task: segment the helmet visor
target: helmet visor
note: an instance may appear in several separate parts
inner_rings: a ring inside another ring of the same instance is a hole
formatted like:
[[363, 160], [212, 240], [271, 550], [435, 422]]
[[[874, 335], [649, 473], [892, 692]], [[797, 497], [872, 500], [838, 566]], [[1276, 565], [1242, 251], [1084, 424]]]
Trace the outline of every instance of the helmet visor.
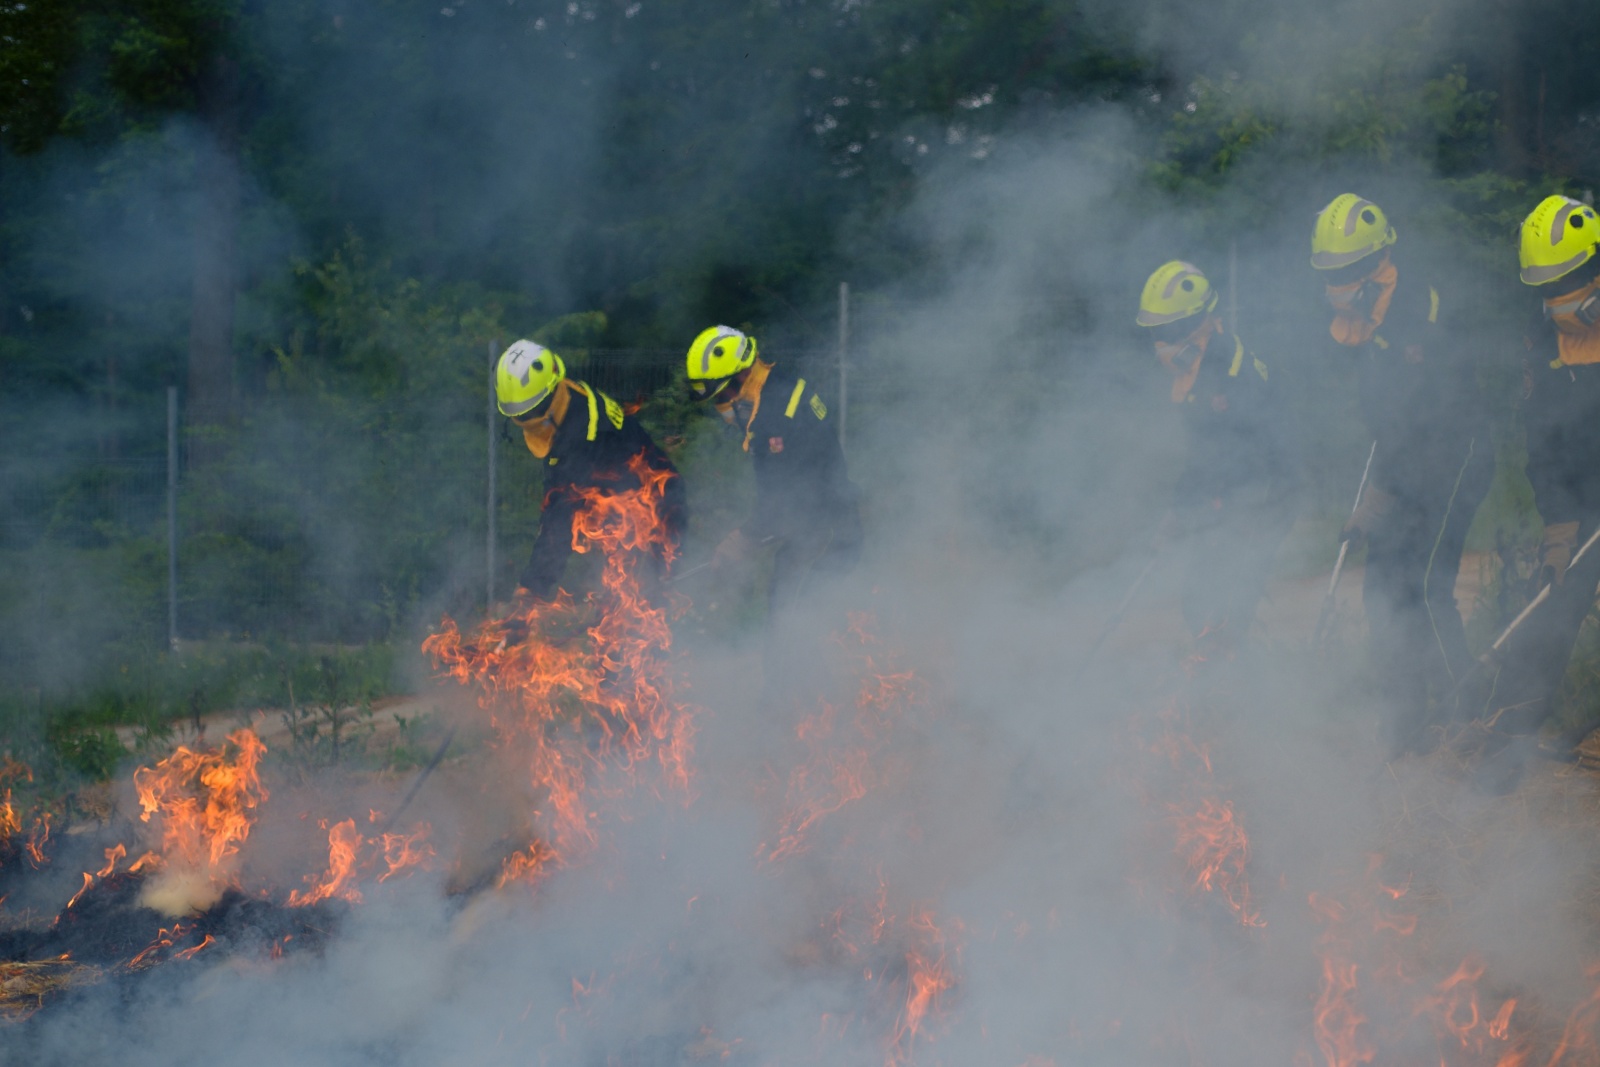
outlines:
[[691, 380], [690, 384], [698, 399], [709, 400], [717, 396], [724, 391], [729, 384], [733, 381], [732, 376], [718, 379]]
[[1197, 314], [1192, 314], [1180, 319], [1149, 327], [1148, 334], [1154, 343], [1173, 345], [1181, 343], [1197, 332], [1202, 320]]
[[542, 407], [547, 407], [554, 394], [554, 387], [543, 389], [533, 396], [519, 401], [510, 401], [500, 400], [497, 405], [503, 414], [515, 420], [520, 420], [528, 417]]
[[1362, 258], [1338, 267], [1321, 270], [1321, 279], [1326, 287], [1335, 288], [1356, 285], [1374, 274], [1382, 264], [1383, 257], [1365, 258], [1371, 254], [1367, 253]]

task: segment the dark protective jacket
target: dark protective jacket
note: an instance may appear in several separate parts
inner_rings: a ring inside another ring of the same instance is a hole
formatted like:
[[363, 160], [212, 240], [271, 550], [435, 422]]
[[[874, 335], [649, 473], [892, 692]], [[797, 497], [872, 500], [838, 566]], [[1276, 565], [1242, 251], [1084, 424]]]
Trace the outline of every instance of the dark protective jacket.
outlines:
[[1194, 382], [1181, 403], [1188, 461], [1174, 492], [1174, 505], [1181, 508], [1225, 506], [1246, 488], [1262, 491], [1269, 502], [1285, 501], [1298, 485], [1299, 451], [1294, 426], [1279, 385], [1264, 362], [1248, 351], [1237, 335], [1216, 335], [1210, 340]]
[[1461, 342], [1449, 329], [1449, 309], [1438, 291], [1402, 269], [1387, 311], [1369, 339], [1354, 347], [1359, 359], [1358, 386], [1364, 421], [1376, 441], [1371, 476], [1373, 486], [1403, 499], [1422, 500], [1449, 494], [1468, 452], [1489, 449], [1487, 410], [1476, 382], [1476, 369]]
[[681, 535], [685, 519], [684, 492], [675, 467], [640, 424], [613, 399], [581, 382], [573, 382], [570, 404], [550, 443], [545, 469], [545, 489], [538, 533], [519, 584], [537, 597], [552, 595], [571, 551], [573, 518], [579, 503], [581, 490], [600, 487], [615, 490], [638, 489], [641, 482], [628, 468], [630, 458], [643, 454], [652, 469], [672, 471], [675, 476], [668, 481], [660, 510], [669, 537], [675, 544]]
[[1363, 589], [1373, 683], [1394, 710], [1391, 739], [1396, 751], [1421, 750], [1433, 728], [1454, 716], [1453, 693], [1473, 663], [1454, 591], [1468, 529], [1494, 475], [1494, 453], [1470, 344], [1451, 325], [1451, 309], [1443, 293], [1400, 268], [1386, 296], [1379, 281], [1366, 282], [1352, 309], [1360, 314], [1336, 314], [1330, 331], [1353, 340], [1345, 348], [1359, 361], [1358, 382], [1364, 421], [1376, 441], [1368, 487], [1396, 498], [1369, 534]]
[[1585, 524], [1585, 537], [1600, 517], [1600, 363], [1569, 365], [1561, 362], [1555, 331], [1543, 320], [1542, 307], [1536, 323], [1530, 323], [1528, 337], [1529, 352], [1524, 371], [1526, 391], [1523, 407], [1528, 452], [1527, 475], [1534, 491], [1535, 503], [1546, 526], [1579, 520]]
[[753, 514], [743, 527], [745, 535], [756, 543], [771, 538], [791, 541], [810, 540], [831, 533], [835, 539], [855, 543], [861, 538], [858, 491], [848, 479], [844, 456], [828, 406], [811, 383], [777, 368], [771, 368], [753, 401], [744, 397], [733, 404], [734, 417], [745, 428], [743, 447], [752, 457], [757, 498]]
[[[1585, 543], [1600, 519], [1600, 363], [1564, 364], [1555, 331], [1540, 310], [1538, 322], [1530, 323], [1524, 369], [1525, 392], [1523, 410], [1528, 456], [1526, 471], [1540, 516], [1547, 526], [1578, 522], [1578, 544]], [[1580, 630], [1590, 610], [1600, 572], [1600, 555], [1594, 551], [1571, 562], [1570, 569], [1543, 605], [1527, 618], [1502, 649], [1504, 663], [1483, 710], [1504, 709], [1496, 721], [1506, 733], [1533, 732], [1556, 710], [1556, 700]]]

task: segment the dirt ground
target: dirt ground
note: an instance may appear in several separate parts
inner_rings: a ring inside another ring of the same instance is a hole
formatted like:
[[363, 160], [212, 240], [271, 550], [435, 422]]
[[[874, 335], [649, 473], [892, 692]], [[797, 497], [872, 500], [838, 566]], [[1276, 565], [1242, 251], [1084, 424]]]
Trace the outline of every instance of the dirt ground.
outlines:
[[[1278, 639], [1293, 642], [1310, 640], [1327, 589], [1328, 572], [1271, 582], [1257, 615], [1257, 627]], [[1178, 581], [1163, 581], [1158, 573], [1147, 584], [1145, 594], [1136, 599], [1111, 643], [1115, 647], [1164, 641], [1183, 642], [1187, 635], [1177, 604]], [[399, 734], [402, 722], [428, 715], [452, 717], [470, 709], [471, 696], [458, 685], [440, 682], [418, 693], [383, 699], [374, 704], [373, 741], [382, 742]], [[188, 720], [176, 724], [170, 743], [172, 747], [217, 739], [240, 726], [250, 726], [272, 751], [292, 743], [283, 708], [221, 710], [203, 718], [198, 733]], [[1336, 593], [1332, 628], [1348, 639], [1358, 639], [1364, 631], [1361, 593], [1365, 568], [1358, 564], [1346, 566]], [[1469, 553], [1464, 557], [1454, 593], [1464, 618], [1470, 618], [1493, 567], [1490, 553]], [[138, 740], [133, 728], [123, 728], [118, 734], [131, 751]]]

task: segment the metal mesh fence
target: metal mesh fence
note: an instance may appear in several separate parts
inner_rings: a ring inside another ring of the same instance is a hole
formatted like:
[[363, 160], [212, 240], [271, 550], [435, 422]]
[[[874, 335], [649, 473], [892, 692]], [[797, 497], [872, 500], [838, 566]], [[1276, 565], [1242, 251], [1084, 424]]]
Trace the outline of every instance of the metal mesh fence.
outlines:
[[49, 540], [69, 544], [90, 543], [114, 531], [144, 530], [162, 519], [166, 492], [167, 464], [164, 457], [97, 458], [48, 475], [13, 474], [4, 490], [5, 511], [0, 518], [0, 548], [26, 548]]
[[[167, 442], [156, 409], [134, 421], [146, 454], [130, 457], [79, 456], [50, 464], [16, 458], [0, 469], [0, 549], [10, 566], [47, 585], [77, 588], [86, 609], [138, 620], [144, 634], [162, 630], [179, 639], [365, 640], [380, 635], [421, 602], [434, 610], [469, 610], [494, 591], [503, 596], [513, 584], [538, 509], [537, 474], [521, 462], [521, 438], [507, 432], [486, 387], [487, 422], [457, 425], [455, 449], [431, 470], [408, 470], [390, 482], [409, 508], [409, 524], [341, 523], [341, 511], [373, 510], [372, 500], [327, 499], [329, 485], [346, 485], [377, 472], [343, 471], [341, 481], [326, 470], [279, 461], [265, 475], [249, 466], [260, 458], [190, 469], [188, 446], [174, 422]], [[625, 402], [647, 401], [681, 382], [681, 352], [674, 349], [594, 349], [573, 362], [572, 374]], [[791, 349], [784, 360], [832, 394], [837, 384], [837, 351]], [[270, 493], [254, 493], [252, 479], [270, 478]], [[502, 464], [508, 469], [496, 487], [490, 467]], [[402, 563], [393, 574], [382, 571], [379, 559]], [[365, 544], [347, 533], [353, 528], [368, 532]], [[169, 500], [168, 475], [175, 476], [175, 500]]]

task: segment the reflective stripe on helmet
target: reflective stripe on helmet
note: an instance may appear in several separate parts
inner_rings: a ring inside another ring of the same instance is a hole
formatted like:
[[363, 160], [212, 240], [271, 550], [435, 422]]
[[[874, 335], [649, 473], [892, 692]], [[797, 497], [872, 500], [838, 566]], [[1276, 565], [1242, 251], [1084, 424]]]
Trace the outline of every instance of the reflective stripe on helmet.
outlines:
[[1344, 234], [1348, 237], [1354, 237], [1360, 211], [1364, 208], [1377, 208], [1374, 203], [1358, 197], [1347, 213], [1344, 228]]
[[1576, 269], [1589, 259], [1594, 252], [1591, 248], [1558, 264], [1546, 266], [1530, 266], [1521, 271], [1521, 279], [1525, 284], [1537, 286], [1557, 280]]
[[739, 331], [724, 327], [724, 332], [720, 332], [705, 345], [701, 354], [700, 369], [702, 377], [710, 377], [711, 371], [710, 365], [712, 356], [716, 348], [725, 338], [734, 337], [739, 338], [740, 344], [734, 358], [736, 362], [742, 361], [744, 352], [749, 340]]
[[1558, 246], [1563, 237], [1568, 218], [1575, 211], [1579, 210], [1583, 205], [1576, 201], [1569, 200], [1557, 212], [1551, 226], [1549, 240], [1552, 247]]
[[1314, 253], [1312, 257], [1312, 264], [1316, 269], [1327, 270], [1338, 269], [1357, 262], [1379, 250], [1383, 245], [1374, 246], [1344, 253], [1334, 253], [1326, 252]]

